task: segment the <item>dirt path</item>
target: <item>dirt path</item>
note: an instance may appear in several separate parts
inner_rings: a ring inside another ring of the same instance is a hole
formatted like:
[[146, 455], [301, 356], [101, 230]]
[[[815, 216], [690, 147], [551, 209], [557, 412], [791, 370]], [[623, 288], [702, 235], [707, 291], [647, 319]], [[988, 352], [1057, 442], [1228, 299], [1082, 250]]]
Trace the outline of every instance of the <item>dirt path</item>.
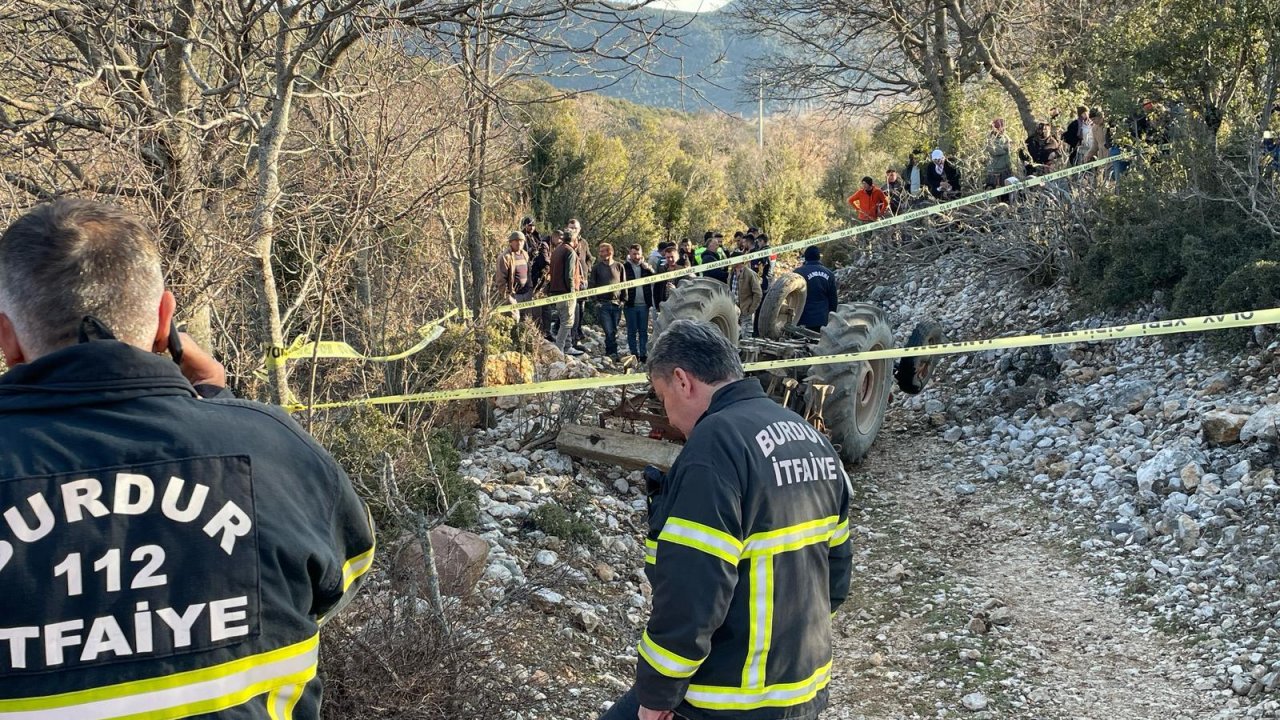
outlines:
[[1194, 658], [1175, 637], [1155, 629], [1136, 609], [1103, 592], [1092, 578], [1108, 569], [1087, 567], [1057, 540], [1045, 540], [1041, 531], [1051, 520], [1017, 486], [980, 481], [958, 452], [951, 470], [948, 448], [929, 429], [905, 427], [890, 418], [871, 455], [854, 475], [859, 511], [853, 520], [860, 549], [856, 560], [853, 595], [836, 620], [836, 671], [830, 708], [823, 718], [864, 719], [959, 717], [1061, 720], [1187, 720], [1213, 717], [1221, 706], [1208, 694], [1195, 690]]

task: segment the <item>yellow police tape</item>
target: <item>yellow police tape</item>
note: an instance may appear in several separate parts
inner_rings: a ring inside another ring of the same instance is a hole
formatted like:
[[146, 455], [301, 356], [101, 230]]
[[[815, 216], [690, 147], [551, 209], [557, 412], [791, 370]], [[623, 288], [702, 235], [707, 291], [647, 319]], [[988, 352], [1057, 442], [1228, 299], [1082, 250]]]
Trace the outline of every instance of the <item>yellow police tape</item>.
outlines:
[[274, 347], [269, 350], [267, 357], [268, 368], [276, 363], [294, 359], [329, 358], [341, 358], [375, 362], [389, 362], [406, 358], [420, 351], [443, 334], [444, 330], [443, 323], [460, 312], [456, 309], [421, 327], [416, 332], [423, 337], [418, 343], [407, 349], [397, 353], [381, 356], [370, 356], [362, 354], [345, 342], [337, 341], [320, 341], [306, 342], [301, 335], [287, 348]]
[[[922, 346], [748, 363], [743, 368], [748, 372], [908, 357], [944, 355], [1073, 343], [1106, 341], [1140, 337], [1188, 333], [1280, 323], [1280, 307], [1263, 310], [1051, 333], [1023, 335]], [[502, 386], [436, 391], [306, 405], [287, 405], [289, 411], [330, 409], [356, 406], [449, 401], [552, 393], [646, 383], [649, 379], [643, 372]]]
[[[1112, 162], [1131, 159], [1135, 153], [1128, 152], [1023, 180], [1017, 183], [948, 201], [827, 234], [766, 248], [730, 258], [608, 285], [496, 307], [490, 312], [507, 313], [586, 298], [700, 274], [717, 269], [848, 238], [942, 213], [1055, 181], [1101, 167]], [[348, 358], [369, 361], [388, 361], [402, 359], [422, 350], [431, 340], [425, 340], [402, 352], [386, 356], [372, 357], [359, 354], [344, 343], [304, 343], [300, 336], [289, 348], [271, 347], [267, 354], [268, 367], [282, 361], [313, 358]], [[441, 323], [459, 311], [455, 310], [423, 327], [420, 332]]]

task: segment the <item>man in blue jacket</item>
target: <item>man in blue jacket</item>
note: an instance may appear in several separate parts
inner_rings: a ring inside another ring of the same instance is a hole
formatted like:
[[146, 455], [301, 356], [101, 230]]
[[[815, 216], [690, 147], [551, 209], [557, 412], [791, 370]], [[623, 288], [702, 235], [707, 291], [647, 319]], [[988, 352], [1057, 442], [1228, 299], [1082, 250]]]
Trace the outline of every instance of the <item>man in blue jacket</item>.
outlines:
[[60, 200], [30, 211], [0, 235], [0, 347], [9, 370], [0, 378], [0, 651], [0, 718], [217, 718], [221, 720], [318, 719], [322, 688], [316, 674], [319, 628], [349, 601], [373, 562], [373, 530], [367, 511], [340, 466], [279, 408], [233, 398], [221, 365], [184, 336], [181, 352], [170, 336], [175, 299], [165, 288], [154, 233], [118, 207], [81, 200]]
[[651, 347], [647, 371], [671, 423], [688, 438], [686, 446], [650, 500], [645, 572], [652, 586], [652, 612], [639, 643], [635, 685], [605, 715], [603, 720], [730, 720], [814, 720], [826, 705], [832, 665], [831, 618], [848, 593], [852, 557], [849, 528], [850, 484], [838, 456], [828, 439], [797, 415], [767, 397], [756, 378], [744, 379], [737, 352], [710, 323], [681, 319], [667, 327]]
[[838, 306], [837, 282], [834, 273], [828, 268], [821, 264], [821, 253], [818, 246], [809, 246], [804, 253], [805, 263], [795, 271], [807, 280], [807, 294], [804, 308], [797, 324], [806, 328], [817, 331], [827, 324], [829, 313], [834, 312]]

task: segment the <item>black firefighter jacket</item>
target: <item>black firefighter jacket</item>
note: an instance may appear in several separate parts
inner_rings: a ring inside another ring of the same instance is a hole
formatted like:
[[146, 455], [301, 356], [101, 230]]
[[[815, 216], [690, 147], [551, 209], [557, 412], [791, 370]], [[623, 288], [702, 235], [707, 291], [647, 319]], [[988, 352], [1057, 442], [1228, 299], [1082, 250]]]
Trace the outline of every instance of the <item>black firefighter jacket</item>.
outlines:
[[0, 377], [0, 717], [28, 720], [193, 717], [246, 720], [318, 717], [321, 691], [316, 672], [319, 624], [345, 605], [373, 560], [373, 532], [367, 512], [340, 466], [279, 408], [227, 397], [200, 399], [172, 361], [113, 340], [96, 340], [55, 351]]
[[827, 438], [764, 394], [757, 379], [745, 379], [719, 389], [695, 427], [651, 507], [645, 569], [653, 589], [653, 611], [639, 646], [636, 689], [640, 704], [653, 709], [675, 709], [680, 716], [698, 720], [733, 717], [748, 720], [814, 718], [825, 705], [832, 664], [831, 616], [846, 596], [850, 579], [849, 483], [838, 456]]

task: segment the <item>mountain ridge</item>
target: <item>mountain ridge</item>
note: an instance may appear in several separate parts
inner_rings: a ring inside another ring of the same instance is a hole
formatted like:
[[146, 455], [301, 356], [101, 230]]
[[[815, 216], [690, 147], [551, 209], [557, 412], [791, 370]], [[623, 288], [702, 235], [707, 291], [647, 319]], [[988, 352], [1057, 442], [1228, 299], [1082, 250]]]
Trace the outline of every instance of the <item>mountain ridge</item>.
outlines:
[[[743, 115], [753, 115], [758, 108], [755, 93], [750, 90], [748, 72], [752, 60], [773, 50], [774, 43], [763, 37], [739, 37], [733, 28], [734, 16], [724, 11], [734, 5], [731, 1], [715, 10], [697, 13], [647, 8], [635, 11], [636, 16], [650, 26], [674, 22], [679, 26], [673, 33], [656, 35], [649, 60], [643, 72], [633, 72], [618, 82], [601, 87], [601, 75], [589, 72], [565, 74], [548, 73], [545, 81], [562, 90], [588, 90], [644, 105], [693, 112], [718, 110]], [[569, 33], [577, 39], [618, 37], [618, 27], [602, 21], [587, 24]], [[685, 78], [684, 87], [679, 81], [680, 76]]]

